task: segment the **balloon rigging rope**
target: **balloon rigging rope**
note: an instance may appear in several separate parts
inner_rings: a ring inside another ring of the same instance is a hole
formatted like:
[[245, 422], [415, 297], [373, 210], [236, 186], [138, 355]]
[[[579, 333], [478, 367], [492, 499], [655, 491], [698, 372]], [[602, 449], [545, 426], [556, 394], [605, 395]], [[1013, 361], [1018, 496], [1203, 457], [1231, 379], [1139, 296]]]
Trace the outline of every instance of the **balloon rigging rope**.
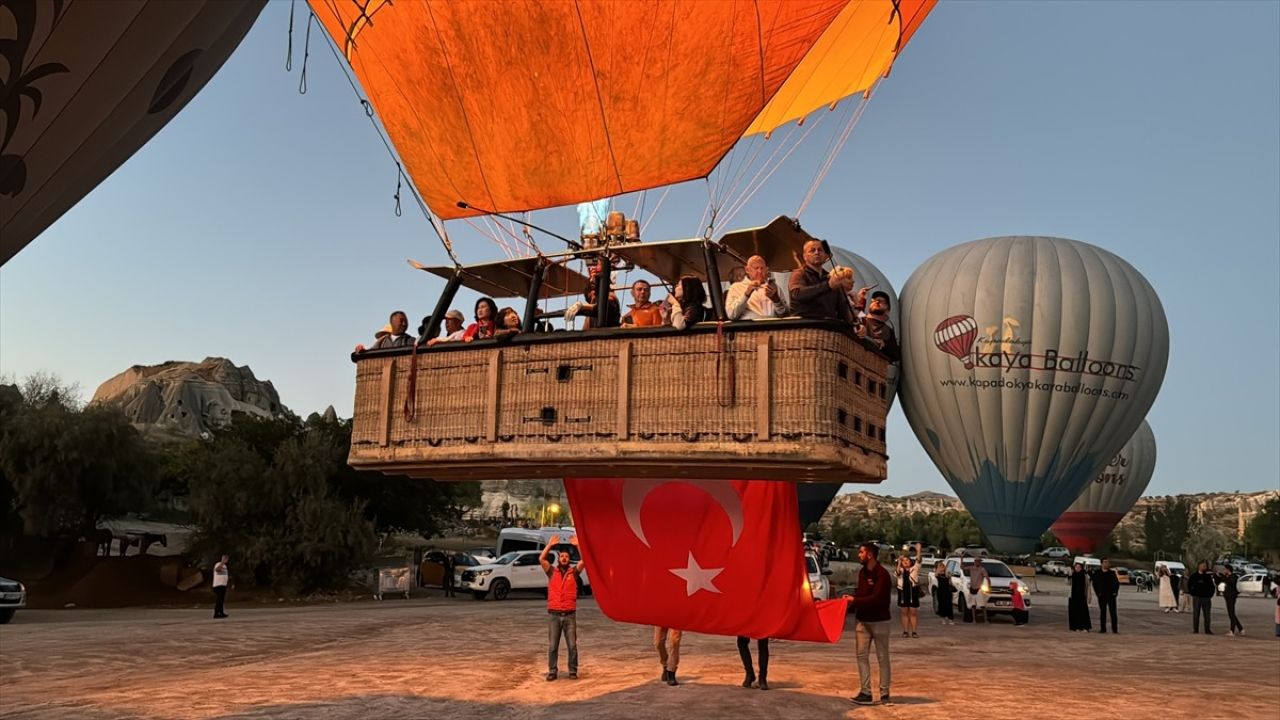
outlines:
[[[725, 222], [730, 222], [762, 188], [776, 171], [782, 167], [790, 156], [800, 147], [826, 116], [821, 114], [789, 147], [787, 146], [799, 125], [794, 126], [764, 164], [759, 168], [755, 176], [748, 183], [738, 198], [730, 205]], [[787, 152], [775, 161], [776, 156], [785, 148]]]
[[829, 153], [823, 165], [816, 175], [811, 184], [808, 192], [796, 212], [796, 218], [798, 219], [816, 195], [817, 191], [833, 166], [836, 159], [848, 141], [869, 104], [870, 98], [880, 81], [877, 81], [870, 90], [865, 93], [851, 116], [838, 141]]
[[[347, 81], [353, 93], [364, 109], [367, 117], [391, 159], [396, 162], [398, 167], [402, 167], [399, 155], [395, 150], [378, 121], [371, 104], [363, 95], [352, 75], [352, 71], [348, 63], [344, 60], [335, 43], [328, 32], [322, 32], [326, 44]], [[409, 182], [410, 194], [414, 199], [452, 261], [456, 265], [460, 265], [447, 232], [428, 207], [418, 191], [415, 183]], [[304, 59], [302, 67], [303, 78], [299, 92], [305, 95], [305, 78], [307, 59], [309, 55], [309, 35], [310, 23], [314, 20], [318, 22], [314, 12], [310, 12], [308, 20], [308, 38], [304, 47]], [[330, 5], [330, 9], [341, 24], [341, 16]], [[292, 71], [291, 53], [285, 69]], [[290, 32], [290, 48], [292, 48], [292, 33]], [[405, 179], [410, 178], [400, 170]], [[292, 29], [292, 15], [290, 25]]]

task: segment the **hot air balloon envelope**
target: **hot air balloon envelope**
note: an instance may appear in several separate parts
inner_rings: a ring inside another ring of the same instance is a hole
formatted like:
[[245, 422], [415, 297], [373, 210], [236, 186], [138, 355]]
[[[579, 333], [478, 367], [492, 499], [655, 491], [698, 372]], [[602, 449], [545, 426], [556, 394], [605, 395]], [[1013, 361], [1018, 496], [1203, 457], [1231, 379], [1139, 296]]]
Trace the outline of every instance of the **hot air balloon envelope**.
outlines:
[[937, 253], [912, 274], [902, 293], [903, 376], [900, 391], [904, 411], [920, 441], [998, 551], [1030, 552], [1040, 536], [1139, 428], [1162, 384], [1168, 357], [1168, 326], [1160, 301], [1146, 279], [1124, 260], [1100, 248], [1071, 240], [1042, 237], [1000, 237], [971, 242]]
[[1097, 551], [1099, 543], [1111, 532], [1147, 488], [1154, 470], [1156, 459], [1156, 444], [1150, 425], [1144, 420], [1138, 431], [1112, 459], [1080, 496], [1051, 527], [1052, 532], [1067, 547], [1079, 553], [1092, 553]]

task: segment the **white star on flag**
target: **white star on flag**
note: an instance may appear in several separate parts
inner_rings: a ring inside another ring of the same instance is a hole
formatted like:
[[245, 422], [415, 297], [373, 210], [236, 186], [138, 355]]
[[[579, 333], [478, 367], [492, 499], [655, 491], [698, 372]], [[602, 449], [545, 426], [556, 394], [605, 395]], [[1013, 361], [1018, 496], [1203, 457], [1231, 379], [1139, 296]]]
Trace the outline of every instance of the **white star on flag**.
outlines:
[[684, 568], [672, 569], [668, 570], [686, 582], [686, 588], [687, 596], [691, 596], [700, 590], [716, 593], [721, 592], [712, 582], [715, 577], [722, 572], [724, 568], [701, 568], [697, 563], [691, 551], [688, 557], [688, 565]]

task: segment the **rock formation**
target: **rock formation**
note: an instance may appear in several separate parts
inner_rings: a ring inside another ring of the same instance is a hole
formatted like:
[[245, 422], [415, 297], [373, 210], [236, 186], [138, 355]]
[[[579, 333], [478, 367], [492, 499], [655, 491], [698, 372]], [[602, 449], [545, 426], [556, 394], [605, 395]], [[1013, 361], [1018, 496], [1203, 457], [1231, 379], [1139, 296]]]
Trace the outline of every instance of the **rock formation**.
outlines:
[[172, 361], [152, 366], [134, 366], [105, 382], [96, 391], [91, 402], [119, 408], [137, 428], [149, 436], [162, 439], [207, 437], [212, 430], [232, 422], [236, 416], [274, 417], [288, 413], [271, 382], [257, 379], [248, 366], [238, 367], [227, 359], [213, 357], [197, 363]]

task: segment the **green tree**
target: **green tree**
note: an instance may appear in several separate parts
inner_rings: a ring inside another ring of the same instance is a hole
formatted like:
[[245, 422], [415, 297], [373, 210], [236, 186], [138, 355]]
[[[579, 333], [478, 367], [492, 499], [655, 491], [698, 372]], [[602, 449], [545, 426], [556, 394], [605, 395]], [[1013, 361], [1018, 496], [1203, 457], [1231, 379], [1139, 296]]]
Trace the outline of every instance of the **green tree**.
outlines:
[[1275, 550], [1280, 549], [1280, 497], [1270, 499], [1248, 524], [1245, 529], [1244, 538], [1249, 550], [1255, 554], [1262, 550]]
[[1152, 505], [1147, 511], [1144, 521], [1145, 545], [1154, 557], [1156, 552], [1174, 553], [1182, 553], [1193, 526], [1193, 511], [1188, 499], [1168, 497], [1159, 505]]
[[148, 509], [152, 505], [156, 467], [155, 459], [139, 434], [118, 411], [94, 405], [81, 411], [60, 402], [57, 389], [48, 394], [36, 394], [34, 404], [25, 399], [5, 423], [0, 441], [0, 469], [10, 485], [11, 508], [21, 518], [24, 534], [46, 536], [90, 532], [102, 518]]
[[1182, 550], [1183, 562], [1192, 567], [1201, 560], [1207, 561], [1211, 566], [1222, 552], [1230, 548], [1232, 541], [1223, 531], [1207, 523], [1198, 523], [1193, 526], [1186, 539]]

